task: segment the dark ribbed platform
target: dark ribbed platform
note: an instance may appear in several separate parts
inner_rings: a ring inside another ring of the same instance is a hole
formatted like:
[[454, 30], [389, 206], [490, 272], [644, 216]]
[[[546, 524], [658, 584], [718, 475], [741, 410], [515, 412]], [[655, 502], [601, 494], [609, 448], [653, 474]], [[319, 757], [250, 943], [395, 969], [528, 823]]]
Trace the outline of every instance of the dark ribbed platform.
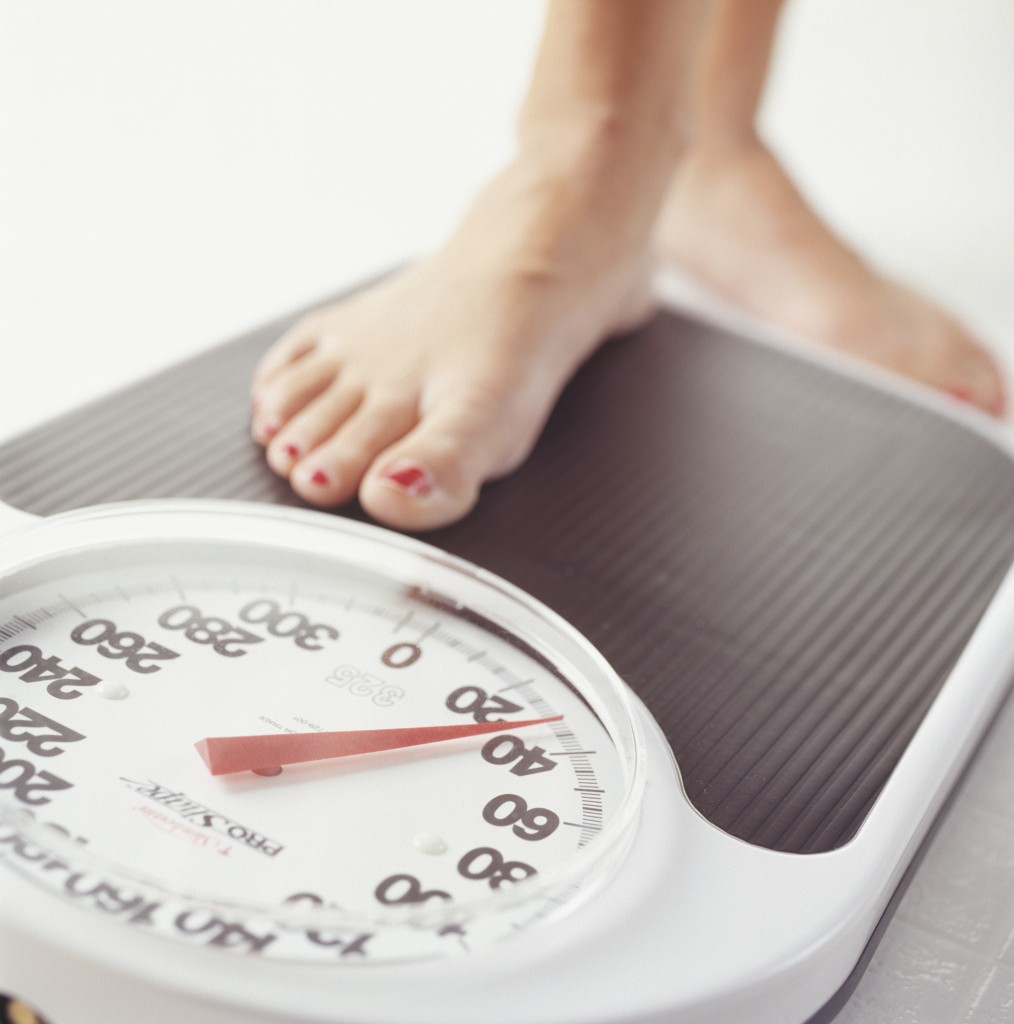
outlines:
[[[793, 357], [667, 313], [643, 331], [605, 346], [579, 374], [559, 404], [532, 459], [510, 478], [490, 485], [472, 517], [424, 539], [517, 582], [569, 619], [598, 646], [651, 709], [673, 745], [690, 800], [716, 825], [752, 843], [792, 852], [826, 852], [854, 835], [1014, 558], [1014, 472], [1008, 459], [978, 436], [934, 414]], [[247, 386], [251, 365], [289, 320], [262, 329], [0, 447], [0, 498], [39, 514], [128, 498], [202, 496], [301, 504], [265, 467], [247, 432]]]

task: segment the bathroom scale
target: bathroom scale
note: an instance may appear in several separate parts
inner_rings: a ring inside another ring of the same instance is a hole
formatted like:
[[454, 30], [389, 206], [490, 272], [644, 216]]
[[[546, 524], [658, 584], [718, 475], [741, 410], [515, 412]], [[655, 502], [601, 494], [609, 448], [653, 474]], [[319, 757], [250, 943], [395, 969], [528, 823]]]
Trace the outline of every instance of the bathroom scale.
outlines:
[[1014, 671], [1014, 470], [1001, 431], [952, 400], [850, 363], [760, 341], [663, 309], [643, 328], [605, 343], [568, 385], [532, 456], [516, 473], [486, 486], [476, 509], [460, 523], [414, 538], [375, 526], [354, 504], [327, 513], [306, 507], [266, 466], [248, 434], [247, 381], [258, 356], [297, 316], [273, 323], [7, 442], [0, 452], [0, 989], [11, 1019], [77, 1024], [120, 1021], [284, 1024], [817, 1024], [833, 1020], [854, 986], [963, 769], [1006, 694]]

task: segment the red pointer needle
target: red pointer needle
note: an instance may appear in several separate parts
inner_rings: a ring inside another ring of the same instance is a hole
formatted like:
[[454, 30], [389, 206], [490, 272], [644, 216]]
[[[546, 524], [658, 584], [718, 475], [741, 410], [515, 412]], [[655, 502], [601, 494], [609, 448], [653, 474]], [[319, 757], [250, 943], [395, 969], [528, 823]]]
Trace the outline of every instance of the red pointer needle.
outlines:
[[194, 744], [213, 775], [250, 771], [266, 771], [283, 765], [370, 753], [444, 741], [560, 721], [563, 715], [541, 719], [407, 728], [291, 734], [276, 734], [205, 738]]

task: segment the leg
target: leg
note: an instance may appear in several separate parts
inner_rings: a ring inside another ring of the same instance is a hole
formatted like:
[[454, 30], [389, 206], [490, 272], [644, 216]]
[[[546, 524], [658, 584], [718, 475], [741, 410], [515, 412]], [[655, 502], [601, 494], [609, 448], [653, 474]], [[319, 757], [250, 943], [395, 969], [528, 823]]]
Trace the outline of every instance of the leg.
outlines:
[[823, 343], [952, 393], [998, 416], [1005, 410], [1002, 377], [990, 355], [955, 320], [922, 297], [874, 271], [818, 218], [755, 131], [755, 120], [782, 0], [720, 0], [694, 92], [696, 112], [693, 143], [677, 170], [657, 229], [658, 244], [664, 255], [749, 312], [811, 340]]
[[320, 505], [337, 505], [358, 495], [367, 512], [383, 522], [406, 529], [427, 529], [453, 521], [472, 508], [482, 482], [513, 470], [528, 454], [558, 394], [575, 369], [608, 334], [633, 326], [650, 312], [651, 231], [686, 134], [686, 89], [699, 30], [711, 0], [638, 0], [637, 4], [579, 0], [552, 0], [529, 94], [520, 117], [517, 157], [480, 193], [450, 241], [432, 257], [348, 302], [317, 311], [280, 339], [258, 367], [253, 387], [253, 436], [266, 446], [268, 463], [305, 498]]

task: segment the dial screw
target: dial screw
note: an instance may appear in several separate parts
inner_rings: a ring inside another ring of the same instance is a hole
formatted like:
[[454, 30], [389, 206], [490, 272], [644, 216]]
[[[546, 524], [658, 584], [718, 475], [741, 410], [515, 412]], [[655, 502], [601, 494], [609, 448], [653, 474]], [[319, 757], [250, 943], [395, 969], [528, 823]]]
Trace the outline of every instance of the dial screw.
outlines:
[[441, 836], [431, 832], [421, 832], [414, 837], [412, 841], [412, 846], [424, 854], [437, 855], [445, 853], [448, 848], [447, 844]]

